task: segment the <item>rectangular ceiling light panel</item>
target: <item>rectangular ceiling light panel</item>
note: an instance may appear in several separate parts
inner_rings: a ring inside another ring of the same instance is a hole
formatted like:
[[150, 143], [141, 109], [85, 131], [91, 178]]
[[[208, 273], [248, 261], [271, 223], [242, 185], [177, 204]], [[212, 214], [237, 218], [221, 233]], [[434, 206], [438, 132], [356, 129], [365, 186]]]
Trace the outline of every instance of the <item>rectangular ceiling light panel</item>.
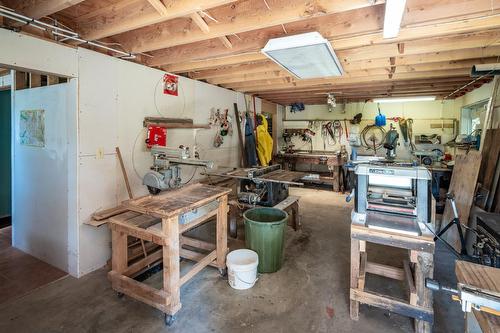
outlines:
[[343, 75], [343, 69], [329, 41], [324, 38], [317, 32], [312, 32], [292, 36], [270, 39], [261, 51], [265, 55], [296, 77], [300, 79], [306, 79], [339, 76]]

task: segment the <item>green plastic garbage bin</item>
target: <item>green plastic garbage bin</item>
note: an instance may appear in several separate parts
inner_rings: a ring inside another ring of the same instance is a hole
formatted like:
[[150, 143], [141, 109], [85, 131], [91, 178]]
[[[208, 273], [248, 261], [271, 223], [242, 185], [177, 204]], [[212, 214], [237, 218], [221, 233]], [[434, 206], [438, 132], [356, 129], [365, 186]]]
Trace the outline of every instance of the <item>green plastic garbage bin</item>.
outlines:
[[284, 240], [285, 229], [288, 215], [285, 211], [274, 208], [260, 207], [247, 210], [243, 215], [245, 223], [245, 229], [246, 247], [258, 253], [259, 260], [258, 267], [258, 272], [263, 273], [270, 273], [278, 271], [281, 268], [283, 260]]

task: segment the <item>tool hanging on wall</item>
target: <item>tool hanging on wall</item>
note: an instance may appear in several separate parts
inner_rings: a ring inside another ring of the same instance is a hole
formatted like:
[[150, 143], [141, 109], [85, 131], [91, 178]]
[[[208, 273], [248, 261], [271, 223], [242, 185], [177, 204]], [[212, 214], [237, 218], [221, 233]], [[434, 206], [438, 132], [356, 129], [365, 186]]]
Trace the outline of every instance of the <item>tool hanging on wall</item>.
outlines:
[[373, 149], [376, 155], [376, 151], [381, 148], [384, 142], [386, 132], [384, 128], [380, 126], [374, 125], [368, 125], [361, 131], [361, 137], [362, 145], [369, 150]]
[[380, 108], [379, 104], [377, 104], [378, 111], [378, 115], [375, 118], [375, 125], [378, 126], [385, 126], [386, 124], [386, 116], [382, 114]]
[[228, 114], [228, 109], [225, 109], [224, 112], [221, 112], [220, 109], [212, 109], [211, 114], [209, 120], [209, 125], [216, 126], [217, 130], [214, 139], [214, 144], [213, 142], [214, 147], [218, 148], [222, 145], [224, 141], [223, 137], [228, 136], [226, 135], [232, 136], [233, 132], [232, 122], [232, 118]]

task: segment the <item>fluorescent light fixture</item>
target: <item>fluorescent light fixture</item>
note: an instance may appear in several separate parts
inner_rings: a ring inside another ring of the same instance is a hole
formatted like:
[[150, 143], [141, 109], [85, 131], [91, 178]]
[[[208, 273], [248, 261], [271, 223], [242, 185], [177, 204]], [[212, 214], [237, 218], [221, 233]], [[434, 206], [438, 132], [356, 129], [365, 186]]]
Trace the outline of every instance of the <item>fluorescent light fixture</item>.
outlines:
[[270, 39], [261, 51], [265, 55], [296, 77], [300, 79], [320, 78], [324, 77], [341, 76], [343, 72], [341, 65], [329, 41], [321, 36], [318, 32], [313, 32], [278, 38]]
[[385, 5], [384, 27], [383, 30], [383, 38], [392, 38], [397, 37], [399, 32], [402, 19], [403, 15], [406, 5], [406, 0], [386, 0]]
[[429, 101], [434, 101], [436, 98], [436, 96], [418, 96], [414, 97], [410, 97], [392, 98], [379, 98], [373, 99], [374, 104], [375, 103], [401, 103], [408, 102]]

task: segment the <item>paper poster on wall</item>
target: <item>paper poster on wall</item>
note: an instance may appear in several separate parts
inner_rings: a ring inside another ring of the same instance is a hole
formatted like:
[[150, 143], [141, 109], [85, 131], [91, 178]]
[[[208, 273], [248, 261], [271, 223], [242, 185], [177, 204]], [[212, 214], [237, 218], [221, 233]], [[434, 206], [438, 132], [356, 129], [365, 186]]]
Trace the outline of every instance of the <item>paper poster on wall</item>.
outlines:
[[20, 140], [21, 145], [33, 146], [38, 147], [45, 147], [45, 125], [44, 110], [22, 110], [20, 113], [20, 126], [19, 130]]
[[174, 96], [178, 96], [178, 76], [173, 75], [169, 74], [164, 74], [163, 81], [163, 86], [164, 94], [172, 95]]

